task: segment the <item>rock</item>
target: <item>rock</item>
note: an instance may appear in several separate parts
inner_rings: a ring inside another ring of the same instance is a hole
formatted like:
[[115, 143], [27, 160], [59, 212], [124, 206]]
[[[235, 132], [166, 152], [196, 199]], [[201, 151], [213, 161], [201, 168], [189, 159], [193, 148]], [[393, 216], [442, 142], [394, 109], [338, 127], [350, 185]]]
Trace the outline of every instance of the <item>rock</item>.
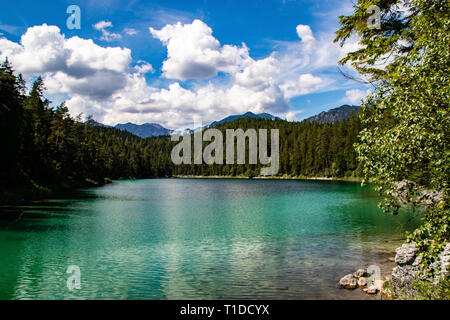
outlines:
[[363, 277], [360, 277], [358, 280], [358, 285], [359, 287], [363, 287], [367, 286], [367, 279]]
[[397, 248], [396, 251], [395, 262], [399, 265], [403, 265], [412, 263], [414, 261], [416, 252], [417, 250], [415, 246], [415, 244], [403, 244], [402, 247]]
[[397, 254], [395, 260], [396, 260], [397, 266], [393, 268], [392, 273], [392, 290], [395, 296], [402, 296], [406, 299], [412, 298], [414, 295], [414, 291], [412, 285], [413, 280], [417, 278], [420, 268], [419, 264], [420, 264], [422, 260], [422, 255], [415, 257], [416, 249], [414, 245], [403, 244], [401, 248], [397, 248]]
[[413, 280], [427, 281], [436, 285], [437, 285], [444, 279], [448, 277], [450, 269], [450, 244], [447, 244], [443, 251], [439, 255], [438, 259], [428, 266], [426, 269], [433, 270], [435, 275], [434, 278], [421, 272], [421, 263], [424, 261], [422, 255], [416, 255], [417, 250], [414, 244], [411, 245], [403, 244], [401, 248], [396, 249], [397, 254], [395, 258], [397, 265], [392, 271], [392, 277], [391, 286], [394, 296], [402, 297], [404, 299], [413, 299], [417, 294], [416, 290], [413, 287]]
[[340, 279], [339, 283], [339, 287], [340, 286], [347, 289], [354, 289], [358, 287], [357, 279], [352, 275], [354, 274], [349, 274]]
[[373, 285], [369, 287], [368, 287], [366, 291], [366, 293], [371, 294], [376, 294], [378, 291], [377, 287]]
[[358, 278], [363, 277], [367, 275], [366, 271], [363, 269], [359, 269], [352, 275], [356, 278]]
[[418, 203], [429, 205], [442, 202], [444, 199], [444, 195], [442, 191], [438, 192], [439, 191], [434, 191], [423, 189], [422, 189], [417, 199]]
[[410, 284], [412, 279], [416, 277], [416, 275], [419, 270], [419, 268], [415, 266], [407, 265], [403, 265], [405, 266], [397, 266], [393, 268], [392, 275], [392, 281], [400, 286], [402, 286]]
[[405, 181], [395, 182], [393, 183], [394, 189], [392, 192], [392, 194], [395, 198], [404, 203], [408, 202], [409, 198], [413, 189], [414, 191], [417, 187], [416, 183], [415, 183], [411, 181], [403, 180]]
[[412, 264], [414, 266], [418, 266], [422, 263], [423, 259], [423, 254], [421, 254], [417, 256]]
[[428, 206], [440, 203], [444, 201], [444, 192], [442, 191], [429, 190], [419, 187], [415, 182], [404, 180], [405, 181], [395, 182], [393, 184], [394, 189], [390, 192], [395, 198], [401, 202], [406, 203], [412, 202], [421, 205]]

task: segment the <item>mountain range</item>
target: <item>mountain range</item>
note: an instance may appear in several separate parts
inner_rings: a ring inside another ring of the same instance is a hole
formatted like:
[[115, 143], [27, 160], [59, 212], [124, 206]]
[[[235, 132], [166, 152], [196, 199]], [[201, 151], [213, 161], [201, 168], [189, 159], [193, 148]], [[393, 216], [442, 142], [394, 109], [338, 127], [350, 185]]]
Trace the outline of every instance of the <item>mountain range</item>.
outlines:
[[[132, 133], [140, 137], [145, 138], [156, 136], [170, 135], [173, 131], [155, 123], [146, 123], [139, 125], [130, 122], [123, 124], [117, 124], [114, 128]], [[323, 123], [331, 123], [349, 118], [352, 113], [357, 114], [359, 106], [343, 105], [341, 106], [327, 111], [306, 119], [304, 121]], [[249, 117], [254, 118], [276, 120], [282, 120], [282, 119], [268, 113], [263, 113], [257, 114], [249, 112], [239, 115], [231, 115], [221, 120], [212, 122], [212, 123], [206, 127], [213, 127], [217, 125], [243, 118]], [[108, 126], [91, 120], [90, 124], [101, 126], [110, 127]], [[188, 129], [186, 130], [193, 131]]]
[[246, 113], [239, 115], [232, 115], [225, 118], [221, 120], [212, 122], [209, 126], [210, 127], [211, 127], [224, 123], [233, 121], [238, 119], [250, 117], [249, 118], [269, 119], [270, 120], [283, 120], [280, 118], [272, 115], [268, 113], [265, 113], [255, 114], [251, 112], [246, 112]]
[[359, 106], [351, 105], [342, 105], [342, 106], [328, 110], [329, 111], [319, 113], [319, 114], [306, 119], [304, 121], [321, 123], [332, 123], [345, 120], [349, 118], [353, 112], [356, 116], [359, 110]]
[[145, 138], [149, 137], [156, 136], [170, 135], [173, 131], [155, 123], [146, 123], [139, 125], [128, 122], [129, 123], [123, 124], [116, 124], [115, 128], [123, 131], [127, 131], [136, 135], [140, 137]]

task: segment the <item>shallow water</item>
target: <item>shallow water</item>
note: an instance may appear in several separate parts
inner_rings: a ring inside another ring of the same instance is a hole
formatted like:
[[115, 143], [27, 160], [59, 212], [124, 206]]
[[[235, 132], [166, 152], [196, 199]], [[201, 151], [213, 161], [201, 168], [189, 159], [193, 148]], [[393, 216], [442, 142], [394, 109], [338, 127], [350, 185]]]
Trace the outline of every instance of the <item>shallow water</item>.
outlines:
[[[157, 179], [153, 180], [120, 181], [100, 188], [80, 190], [63, 198], [33, 203], [27, 206], [0, 209], [0, 299], [305, 299], [362, 299], [368, 297], [359, 290], [349, 291], [337, 288], [336, 284], [340, 277], [364, 265], [379, 264], [383, 273], [388, 272], [387, 258], [406, 230], [411, 230], [418, 225], [419, 219], [410, 212], [403, 211], [398, 217], [382, 213], [377, 207], [378, 198], [373, 192], [354, 183], [321, 181], [214, 179]], [[81, 273], [81, 290], [68, 291], [66, 283], [69, 276], [66, 272], [69, 265], [79, 266]]]

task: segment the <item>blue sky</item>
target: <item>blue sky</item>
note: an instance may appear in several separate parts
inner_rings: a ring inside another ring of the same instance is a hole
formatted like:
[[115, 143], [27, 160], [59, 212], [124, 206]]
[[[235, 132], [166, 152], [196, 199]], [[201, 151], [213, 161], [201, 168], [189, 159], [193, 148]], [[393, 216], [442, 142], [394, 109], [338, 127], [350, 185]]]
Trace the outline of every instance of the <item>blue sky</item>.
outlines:
[[[343, 78], [337, 71], [337, 59], [357, 47], [357, 39], [352, 39], [344, 49], [332, 43], [333, 33], [338, 27], [338, 15], [351, 13], [352, 1], [273, 0], [241, 1], [228, 0], [222, 1], [120, 1], [116, 0], [82, 1], [24, 1], [19, 3], [11, 1], [4, 3], [0, 12], [0, 58], [8, 56], [16, 70], [22, 72], [30, 82], [37, 75], [43, 76], [48, 89], [47, 95], [55, 104], [65, 100], [72, 114], [91, 114], [100, 121], [110, 124], [129, 121], [137, 123], [156, 122], [172, 128], [182, 127], [194, 121], [210, 122], [228, 115], [247, 111], [272, 113], [293, 120], [298, 120], [345, 103], [357, 104], [369, 88]], [[68, 5], [77, 4], [81, 10], [81, 30], [69, 30], [66, 25]], [[353, 72], [350, 67], [344, 66], [346, 72]]]

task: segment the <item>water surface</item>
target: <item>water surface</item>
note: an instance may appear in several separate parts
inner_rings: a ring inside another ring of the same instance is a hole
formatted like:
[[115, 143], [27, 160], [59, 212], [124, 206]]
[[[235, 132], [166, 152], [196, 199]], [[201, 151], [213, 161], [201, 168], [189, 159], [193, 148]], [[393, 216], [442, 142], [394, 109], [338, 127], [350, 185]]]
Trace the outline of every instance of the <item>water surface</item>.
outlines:
[[[159, 179], [153, 180], [117, 181], [104, 187], [80, 190], [61, 199], [43, 201], [20, 207], [0, 209], [0, 299], [342, 299], [358, 299], [367, 297], [359, 290], [351, 291], [337, 289], [336, 284], [340, 277], [363, 265], [378, 264], [387, 272], [388, 265], [384, 265], [393, 248], [401, 242], [401, 236], [418, 225], [418, 219], [410, 212], [403, 212], [398, 216], [385, 215], [377, 206], [378, 198], [369, 189], [361, 188], [359, 184], [323, 181], [212, 179]], [[78, 265], [81, 271], [81, 289], [72, 292], [67, 289], [66, 282], [69, 276], [66, 272], [68, 265]]]

